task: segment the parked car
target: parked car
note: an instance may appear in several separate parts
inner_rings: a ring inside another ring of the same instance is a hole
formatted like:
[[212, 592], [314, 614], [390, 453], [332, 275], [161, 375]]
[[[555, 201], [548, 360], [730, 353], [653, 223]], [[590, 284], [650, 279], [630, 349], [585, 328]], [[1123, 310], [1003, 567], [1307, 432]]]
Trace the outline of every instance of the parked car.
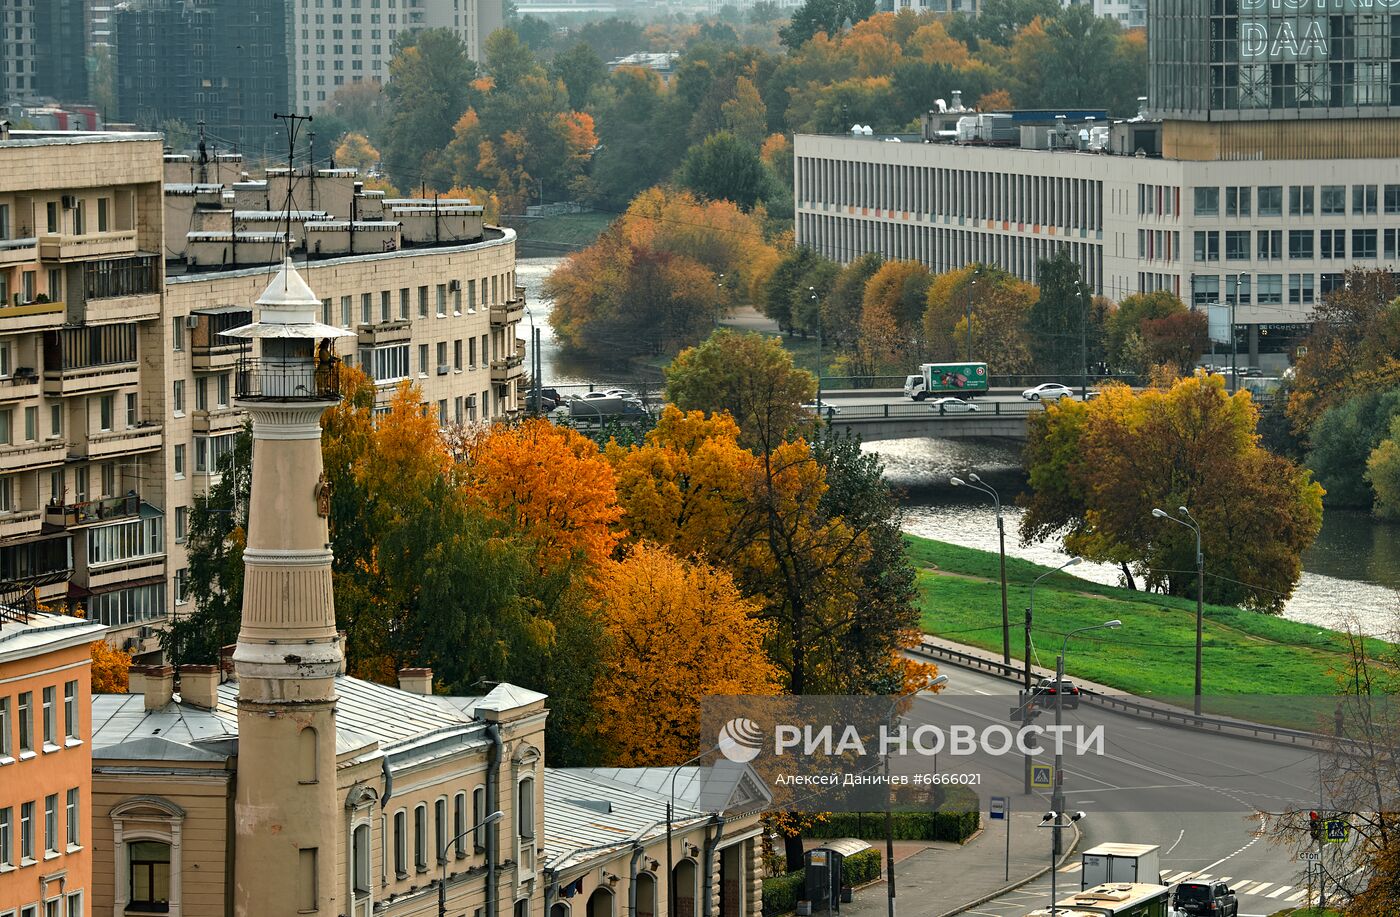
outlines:
[[1223, 882], [1215, 881], [1190, 881], [1180, 883], [1176, 888], [1170, 904], [1173, 908], [1191, 917], [1198, 915], [1209, 915], [1209, 917], [1238, 917], [1238, 903], [1236, 895], [1230, 887]]
[[1034, 402], [1039, 401], [1056, 401], [1064, 397], [1072, 397], [1073, 392], [1068, 386], [1058, 383], [1043, 383], [1022, 392], [1023, 399]]
[[977, 406], [961, 399], [953, 397], [945, 397], [933, 400], [930, 404], [930, 410], [940, 414], [974, 412], [979, 410]]
[[1080, 702], [1080, 690], [1070, 679], [1063, 679], [1057, 684], [1053, 678], [1042, 678], [1032, 689], [1031, 693], [1032, 701], [1047, 709], [1054, 707], [1059, 693], [1063, 692], [1063, 708], [1068, 709], [1077, 709]]
[[628, 390], [618, 389], [615, 388], [606, 390], [605, 395], [613, 397], [617, 397], [627, 399], [636, 399], [639, 397], [634, 393]]

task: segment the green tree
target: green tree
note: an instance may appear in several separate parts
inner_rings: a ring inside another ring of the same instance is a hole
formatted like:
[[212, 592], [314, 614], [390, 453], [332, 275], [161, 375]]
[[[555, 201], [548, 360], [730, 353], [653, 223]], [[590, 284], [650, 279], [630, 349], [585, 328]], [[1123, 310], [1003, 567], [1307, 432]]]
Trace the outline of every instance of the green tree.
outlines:
[[[1130, 336], [1135, 334], [1141, 337], [1143, 321], [1161, 319], [1188, 312], [1187, 308], [1174, 294], [1164, 290], [1145, 293], [1137, 293], [1124, 298], [1110, 315], [1105, 324], [1105, 347], [1110, 365], [1116, 368], [1125, 366], [1125, 362], [1130, 355], [1125, 352]], [[1130, 371], [1139, 372], [1145, 371], [1146, 366], [1133, 366]]]
[[745, 210], [750, 210], [760, 202], [774, 197], [778, 190], [771, 174], [763, 163], [755, 147], [745, 143], [727, 130], [710, 136], [688, 152], [677, 174], [677, 183], [705, 199], [732, 201]]
[[553, 74], [563, 81], [567, 89], [570, 107], [577, 111], [583, 111], [588, 103], [595, 87], [607, 80], [608, 73], [605, 63], [589, 44], [581, 42], [571, 48], [556, 55], [552, 62]]
[[571, 33], [571, 37], [594, 48], [601, 58], [607, 61], [627, 55], [647, 46], [646, 39], [641, 26], [635, 21], [614, 16], [606, 19], [589, 22]]
[[793, 13], [788, 25], [779, 30], [780, 39], [789, 49], [796, 50], [820, 32], [836, 36], [847, 23], [854, 25], [874, 15], [877, 9], [876, 0], [806, 0]]
[[1050, 20], [1061, 11], [1061, 4], [1056, 0], [984, 0], [975, 20], [975, 32], [980, 38], [1002, 46], [1008, 45], [1017, 33], [1038, 17]]
[[701, 345], [685, 349], [665, 370], [669, 400], [682, 411], [728, 412], [739, 425], [743, 444], [766, 453], [791, 437], [812, 429], [812, 416], [801, 406], [815, 398], [816, 381], [812, 374], [795, 366], [789, 353], [779, 341], [756, 334], [719, 330]]
[[1387, 437], [1370, 451], [1366, 464], [1365, 478], [1375, 493], [1374, 513], [1378, 518], [1394, 521], [1400, 518], [1400, 417], [1391, 423]]
[[510, 27], [519, 37], [521, 42], [532, 50], [538, 52], [545, 51], [551, 46], [555, 33], [554, 27], [544, 20], [532, 14], [528, 14], [511, 21]]
[[1306, 463], [1326, 491], [1325, 503], [1330, 507], [1352, 507], [1366, 509], [1372, 507], [1373, 493], [1366, 481], [1368, 459], [1388, 436], [1392, 438], [1392, 422], [1400, 413], [1400, 388], [1384, 392], [1364, 392], [1325, 411], [1312, 428]]
[[595, 89], [594, 102], [601, 148], [594, 158], [591, 177], [595, 198], [604, 205], [622, 209], [640, 192], [657, 184], [673, 172], [686, 152], [685, 133], [673, 128], [678, 119], [688, 119], [688, 114], [680, 110], [657, 73], [648, 69], [623, 67], [612, 73], [604, 84]]
[[804, 246], [786, 252], [763, 286], [758, 306], [765, 316], [778, 323], [780, 329], [790, 332], [798, 328], [798, 312], [808, 310], [810, 305], [802, 302], [803, 297], [811, 296], [802, 279], [814, 269], [821, 259], [814, 251]]
[[89, 80], [90, 91], [93, 102], [102, 113], [105, 120], [114, 120], [117, 116], [117, 100], [114, 63], [111, 48], [106, 45], [95, 45], [92, 50]]
[[488, 36], [483, 47], [485, 70], [493, 79], [495, 89], [508, 91], [516, 86], [526, 77], [537, 73], [538, 66], [531, 48], [524, 44], [517, 33], [509, 29], [498, 29]]
[[842, 269], [822, 303], [822, 316], [823, 330], [826, 340], [834, 342], [839, 346], [853, 344], [859, 336], [861, 324], [862, 305], [866, 286], [883, 264], [883, 257], [877, 252], [867, 252], [852, 261]]
[[218, 664], [222, 647], [235, 643], [240, 627], [244, 573], [243, 560], [252, 478], [252, 429], [246, 425], [235, 437], [233, 448], [219, 457], [216, 468], [220, 476], [201, 499], [196, 499], [190, 513], [187, 545], [188, 573], [185, 592], [194, 605], [194, 611], [185, 617], [176, 617], [160, 636], [163, 650], [173, 664]]
[[1065, 376], [1078, 375], [1083, 367], [1081, 359], [1081, 334], [1086, 342], [1094, 334], [1089, 327], [1091, 290], [1083, 277], [1079, 266], [1071, 257], [1067, 246], [1061, 246], [1050, 259], [1042, 259], [1038, 264], [1039, 297], [1031, 310], [1029, 324], [1037, 369], [1043, 373]]
[[775, 0], [757, 0], [750, 8], [748, 13], [750, 21], [757, 24], [764, 24], [772, 22], [782, 17], [781, 9]]
[[475, 65], [467, 58], [465, 46], [455, 32], [444, 28], [402, 31], [389, 66], [390, 81], [386, 90], [391, 110], [381, 150], [391, 178], [405, 188], [419, 184], [433, 167], [432, 157], [452, 140], [454, 125], [467, 109], [469, 86], [475, 75]]

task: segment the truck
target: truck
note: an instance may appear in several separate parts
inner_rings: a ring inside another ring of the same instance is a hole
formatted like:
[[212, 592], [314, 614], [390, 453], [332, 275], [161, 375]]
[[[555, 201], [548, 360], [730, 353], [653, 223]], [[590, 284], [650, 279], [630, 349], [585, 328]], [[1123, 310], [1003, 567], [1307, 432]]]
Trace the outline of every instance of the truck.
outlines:
[[1054, 909], [1043, 908], [1032, 911], [1027, 917], [1067, 917], [1171, 917], [1170, 892], [1168, 887], [1152, 883], [1103, 883], [1056, 902]]
[[986, 363], [977, 362], [956, 363], [926, 363], [921, 365], [919, 374], [907, 375], [904, 387], [904, 395], [917, 402], [936, 396], [954, 396], [966, 399], [989, 391], [989, 377]]
[[1080, 872], [1081, 890], [1087, 889], [1107, 883], [1156, 883], [1160, 882], [1159, 861], [1159, 847], [1155, 845], [1120, 843], [1102, 843], [1081, 853], [1082, 868]]

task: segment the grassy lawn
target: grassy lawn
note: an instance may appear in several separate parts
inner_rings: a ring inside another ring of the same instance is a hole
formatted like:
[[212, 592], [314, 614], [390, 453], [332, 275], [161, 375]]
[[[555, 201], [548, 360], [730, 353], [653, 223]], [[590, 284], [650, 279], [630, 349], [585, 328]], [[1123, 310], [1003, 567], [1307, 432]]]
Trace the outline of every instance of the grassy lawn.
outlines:
[[[1049, 576], [1037, 587], [1032, 639], [1042, 665], [1052, 668], [1066, 631], [1116, 618], [1124, 621], [1121, 630], [1095, 632], [1075, 637], [1066, 660], [1071, 675], [1140, 695], [1172, 700], [1191, 697], [1194, 679], [1195, 602], [1105, 586], [1062, 573]], [[1337, 694], [1337, 678], [1348, 663], [1343, 635], [1273, 616], [1218, 606], [1206, 606], [1203, 645], [1204, 692], [1209, 706], [1219, 712], [1316, 729], [1312, 712], [1279, 710], [1267, 695]], [[909, 556], [920, 572], [918, 584], [925, 632], [985, 649], [1001, 650], [1000, 600], [997, 554], [908, 536]], [[1023, 623], [1030, 581], [1051, 568], [1009, 557], [1007, 562], [1013, 657], [1024, 652]], [[1386, 649], [1381, 641], [1372, 641], [1374, 651]]]
[[591, 244], [612, 222], [614, 215], [602, 213], [578, 213], [561, 215], [521, 221], [517, 229], [521, 242], [536, 244], [542, 249], [547, 249], [547, 253], [565, 255]]

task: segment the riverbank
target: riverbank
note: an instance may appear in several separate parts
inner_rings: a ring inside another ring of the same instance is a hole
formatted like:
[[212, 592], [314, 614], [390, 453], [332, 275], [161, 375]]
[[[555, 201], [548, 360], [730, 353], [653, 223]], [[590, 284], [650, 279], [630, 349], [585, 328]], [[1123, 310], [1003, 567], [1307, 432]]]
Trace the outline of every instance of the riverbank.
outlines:
[[512, 225], [516, 229], [522, 256], [563, 257], [591, 245], [615, 218], [615, 214], [594, 212], [559, 215], [529, 219], [519, 218]]
[[[1067, 659], [1068, 673], [1137, 695], [1166, 699], [1191, 697], [1194, 687], [1195, 601], [1108, 586], [1062, 573], [1053, 573], [1036, 586], [1032, 641], [1042, 665], [1052, 667], [1065, 632], [1117, 618], [1124, 627], [1080, 635]], [[1266, 705], [1271, 695], [1334, 695], [1350, 660], [1346, 634], [1276, 617], [1229, 607], [1206, 605], [1204, 616], [1203, 667], [1205, 696], [1256, 696]], [[907, 535], [907, 554], [918, 570], [919, 599], [925, 632], [989, 650], [1002, 649], [998, 554]], [[1007, 573], [1013, 656], [1024, 653], [1023, 622], [1031, 582], [1054, 568], [1008, 556]], [[1383, 641], [1370, 639], [1367, 647], [1375, 654], [1390, 649]], [[1231, 705], [1231, 713], [1242, 714], [1240, 705]]]

